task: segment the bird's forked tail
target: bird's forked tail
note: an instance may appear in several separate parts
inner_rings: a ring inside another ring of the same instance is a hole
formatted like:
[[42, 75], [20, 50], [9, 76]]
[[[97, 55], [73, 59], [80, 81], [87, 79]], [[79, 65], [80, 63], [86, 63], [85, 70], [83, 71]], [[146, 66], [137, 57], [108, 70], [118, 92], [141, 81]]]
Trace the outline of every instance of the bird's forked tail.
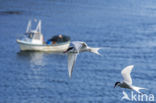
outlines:
[[143, 94], [139, 91], [142, 89], [148, 90], [146, 88], [138, 87], [134, 86], [131, 88], [140, 94]]
[[97, 54], [97, 55], [101, 55], [98, 51], [102, 48], [90, 48], [90, 52]]

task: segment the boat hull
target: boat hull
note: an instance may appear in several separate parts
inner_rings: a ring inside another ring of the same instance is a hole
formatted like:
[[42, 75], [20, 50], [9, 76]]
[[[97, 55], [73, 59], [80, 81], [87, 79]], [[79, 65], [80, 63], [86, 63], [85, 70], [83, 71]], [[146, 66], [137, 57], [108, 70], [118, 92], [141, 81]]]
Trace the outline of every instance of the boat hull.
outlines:
[[21, 51], [42, 51], [57, 52], [63, 52], [67, 50], [70, 44], [70, 42], [65, 43], [56, 45], [50, 45], [42, 44], [44, 45], [30, 44], [21, 42], [17, 40], [17, 42], [20, 46]]

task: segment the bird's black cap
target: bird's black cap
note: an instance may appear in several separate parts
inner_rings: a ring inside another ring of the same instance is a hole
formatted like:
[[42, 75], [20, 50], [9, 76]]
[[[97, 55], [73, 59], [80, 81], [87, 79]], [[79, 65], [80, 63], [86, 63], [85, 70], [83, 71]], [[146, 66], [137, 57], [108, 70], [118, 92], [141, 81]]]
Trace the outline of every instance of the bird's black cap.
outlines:
[[114, 86], [114, 89], [119, 83], [121, 82], [116, 82]]

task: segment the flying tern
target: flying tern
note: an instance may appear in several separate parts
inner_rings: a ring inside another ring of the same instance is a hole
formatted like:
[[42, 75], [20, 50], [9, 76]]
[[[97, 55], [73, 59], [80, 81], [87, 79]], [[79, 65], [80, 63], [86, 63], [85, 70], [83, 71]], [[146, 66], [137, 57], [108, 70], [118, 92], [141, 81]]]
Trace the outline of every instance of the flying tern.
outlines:
[[139, 93], [142, 93], [138, 90], [143, 89], [147, 89], [145, 88], [139, 87], [132, 85], [132, 79], [130, 74], [134, 66], [135, 65], [131, 65], [126, 67], [121, 71], [121, 73], [124, 80], [122, 81], [124, 82], [116, 82], [114, 86], [114, 89], [117, 85], [118, 86], [122, 88], [132, 89], [133, 90]]
[[97, 51], [101, 48], [94, 48], [90, 47], [84, 42], [79, 41], [76, 41], [72, 42], [73, 46], [68, 48], [64, 53], [67, 53], [68, 55], [68, 69], [69, 77], [73, 76], [72, 75], [73, 68], [78, 54], [81, 52], [90, 52], [94, 53], [98, 55], [102, 55]]

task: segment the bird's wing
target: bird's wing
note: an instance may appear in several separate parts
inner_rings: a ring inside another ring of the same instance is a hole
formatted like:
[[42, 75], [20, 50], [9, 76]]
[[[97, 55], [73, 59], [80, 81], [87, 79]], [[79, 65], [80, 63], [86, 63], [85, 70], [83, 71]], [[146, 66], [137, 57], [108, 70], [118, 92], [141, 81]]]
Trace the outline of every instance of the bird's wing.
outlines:
[[69, 77], [73, 76], [72, 75], [73, 68], [77, 57], [77, 53], [68, 53], [68, 69]]
[[130, 74], [134, 66], [132, 65], [126, 67], [121, 71], [122, 77], [123, 75], [124, 82], [129, 83], [127, 84], [132, 84], [132, 79]]
[[79, 41], [76, 41], [72, 42], [72, 43], [77, 51], [78, 51], [82, 48], [88, 47], [86, 46], [88, 45], [84, 42]]

